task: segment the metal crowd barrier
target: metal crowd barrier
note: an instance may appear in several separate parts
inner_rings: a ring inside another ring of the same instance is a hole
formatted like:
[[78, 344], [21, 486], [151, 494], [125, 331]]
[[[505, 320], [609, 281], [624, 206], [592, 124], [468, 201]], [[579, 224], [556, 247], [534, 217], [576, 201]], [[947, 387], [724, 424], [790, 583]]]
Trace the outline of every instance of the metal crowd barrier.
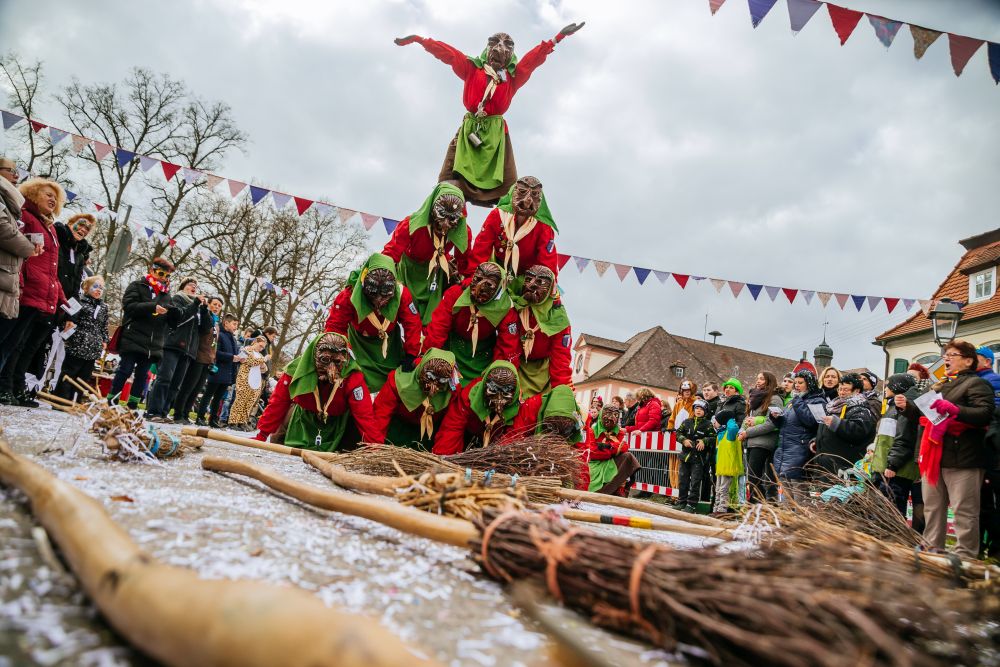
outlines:
[[679, 490], [671, 487], [667, 469], [669, 457], [678, 455], [681, 451], [674, 432], [643, 432], [631, 434], [629, 443], [631, 452], [637, 459], [642, 468], [634, 474], [632, 488], [639, 491], [649, 492], [670, 497], [678, 497]]

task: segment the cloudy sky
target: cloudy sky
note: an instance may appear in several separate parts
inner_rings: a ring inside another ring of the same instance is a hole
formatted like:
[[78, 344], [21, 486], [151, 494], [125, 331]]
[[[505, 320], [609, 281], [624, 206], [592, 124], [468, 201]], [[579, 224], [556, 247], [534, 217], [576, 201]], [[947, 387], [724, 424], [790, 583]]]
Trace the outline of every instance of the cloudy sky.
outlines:
[[[413, 33], [433, 37], [478, 54], [488, 34], [509, 31], [521, 54], [571, 21], [587, 21], [586, 28], [562, 44], [519, 94], [507, 116], [521, 173], [540, 177], [561, 230], [557, 248], [565, 253], [681, 273], [834, 292], [926, 298], [962, 253], [956, 240], [1000, 226], [1000, 92], [989, 76], [984, 47], [959, 79], [953, 75], [944, 36], [917, 62], [905, 28], [887, 52], [865, 19], [842, 48], [823, 8], [796, 37], [791, 34], [784, 0], [753, 30], [745, 0], [729, 0], [713, 18], [706, 0], [660, 2], [427, 0], [350, 2], [291, 0], [175, 0], [155, 3], [0, 0], [0, 44], [46, 63], [50, 89], [77, 77], [84, 83], [118, 81], [136, 64], [168, 73], [205, 98], [226, 100], [252, 141], [245, 154], [232, 156], [219, 175], [265, 183], [284, 191], [398, 219], [415, 210], [435, 182], [445, 148], [462, 117], [460, 80], [418, 46], [395, 47], [392, 38]], [[706, 326], [724, 332], [720, 342], [792, 358], [818, 344], [826, 321], [837, 365], [882, 368], [884, 356], [869, 341], [901, 316], [800, 303], [718, 294], [706, 280], [683, 291], [674, 283], [619, 281], [613, 269], [599, 279], [592, 266], [581, 275], [570, 263], [560, 277], [575, 330], [621, 339], [658, 323], [677, 334], [700, 338]], [[849, 7], [947, 31], [1000, 42], [1000, 4], [990, 0], [843, 0]], [[63, 119], [50, 103], [38, 115], [57, 126]], [[370, 245], [380, 249], [387, 235], [375, 228]], [[487, 211], [473, 209], [474, 231]]]

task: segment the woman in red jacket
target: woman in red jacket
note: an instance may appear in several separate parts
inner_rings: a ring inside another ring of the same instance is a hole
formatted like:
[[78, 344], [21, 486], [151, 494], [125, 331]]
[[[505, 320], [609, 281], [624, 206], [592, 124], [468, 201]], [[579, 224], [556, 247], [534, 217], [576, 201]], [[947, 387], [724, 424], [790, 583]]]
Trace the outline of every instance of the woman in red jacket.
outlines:
[[656, 432], [660, 431], [662, 418], [662, 406], [661, 402], [652, 392], [649, 388], [644, 387], [636, 392], [636, 397], [639, 404], [635, 419], [635, 424], [631, 426], [626, 427], [626, 433], [641, 432]]
[[43, 245], [41, 253], [26, 259], [23, 263], [20, 276], [21, 288], [17, 322], [5, 342], [3, 369], [0, 373], [0, 403], [30, 407], [39, 406], [25, 391], [25, 375], [35, 354], [51, 335], [58, 306], [66, 302], [59, 279], [59, 242], [54, 226], [55, 217], [60, 214], [66, 198], [62, 187], [54, 181], [33, 177], [20, 185], [19, 189], [25, 200], [21, 218], [24, 234], [37, 245]]

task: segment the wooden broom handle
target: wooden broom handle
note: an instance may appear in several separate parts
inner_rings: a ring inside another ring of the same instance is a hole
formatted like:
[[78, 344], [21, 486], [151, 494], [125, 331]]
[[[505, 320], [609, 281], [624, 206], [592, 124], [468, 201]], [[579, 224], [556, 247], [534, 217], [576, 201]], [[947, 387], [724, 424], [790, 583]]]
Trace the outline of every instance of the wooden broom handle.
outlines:
[[318, 452], [279, 444], [260, 441], [250, 438], [235, 435], [222, 431], [200, 427], [184, 426], [181, 430], [181, 434], [201, 437], [207, 440], [213, 440], [260, 450], [267, 451], [299, 457], [306, 451], [310, 451], [315, 456], [324, 459], [335, 459], [337, 455], [329, 452]]
[[679, 521], [718, 528], [724, 527], [725, 523], [715, 518], [691, 513], [682, 512], [659, 504], [615, 496], [571, 489], [558, 489], [558, 495], [564, 499], [618, 507], [652, 514]]

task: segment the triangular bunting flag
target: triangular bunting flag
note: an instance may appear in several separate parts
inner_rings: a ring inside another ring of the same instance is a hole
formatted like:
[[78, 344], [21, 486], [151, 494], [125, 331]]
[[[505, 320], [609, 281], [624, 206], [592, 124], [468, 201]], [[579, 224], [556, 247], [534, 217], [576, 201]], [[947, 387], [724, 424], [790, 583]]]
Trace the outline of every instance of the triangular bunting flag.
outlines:
[[630, 273], [632, 267], [628, 265], [624, 265], [615, 263], [614, 267], [619, 277], [620, 281], [624, 281], [625, 277]]
[[610, 266], [610, 262], [599, 260], [594, 260], [595, 269], [600, 277], [603, 277], [604, 274]]
[[996, 84], [1000, 84], [1000, 44], [991, 42], [988, 42], [988, 61], [992, 77], [994, 78]]
[[302, 215], [314, 204], [313, 200], [303, 198], [297, 196], [293, 197], [293, 198], [298, 215]]
[[97, 211], [102, 211], [105, 207], [102, 205], [98, 203], [94, 202], [92, 202], [94, 206]]
[[259, 204], [262, 199], [265, 198], [270, 191], [265, 188], [250, 185], [250, 192], [253, 206]]
[[773, 302], [780, 291], [780, 287], [765, 286], [765, 290], [767, 294], [771, 300]]
[[709, 280], [715, 289], [716, 289], [717, 293], [721, 293], [721, 290], [725, 284], [726, 281], [719, 279], [715, 279], [713, 278]]
[[871, 313], [879, 304], [882, 300], [882, 297], [874, 296], [867, 296], [867, 302]]
[[561, 271], [565, 266], [568, 262], [571, 256], [564, 254], [560, 253], [556, 253], [557, 255], [557, 268]]
[[929, 299], [922, 299], [918, 301], [919, 307], [924, 315], [927, 316], [933, 304], [933, 300]]
[[682, 289], [686, 288], [690, 275], [672, 273], [672, 276]]
[[19, 122], [25, 119], [22, 117], [15, 114], [10, 113], [6, 111], [0, 111], [0, 115], [2, 118], [3, 128], [6, 130], [11, 128]]
[[357, 213], [357, 211], [351, 209], [343, 208], [339, 208], [338, 215], [342, 223], [347, 224]]
[[799, 290], [792, 288], [780, 288], [790, 303], [794, 303], [796, 297], [799, 291]]
[[73, 134], [72, 139], [73, 153], [78, 155], [80, 153], [92, 142], [85, 137], [79, 135]]
[[868, 14], [869, 21], [879, 41], [888, 49], [891, 45], [902, 24], [901, 22], [874, 15]]
[[715, 15], [719, 8], [724, 4], [725, 0], [709, 0], [710, 10], [712, 15]]
[[29, 178], [31, 175], [31, 173], [24, 169], [18, 166], [17, 170], [18, 176], [18, 181], [23, 180]]
[[903, 299], [903, 304], [904, 308], [907, 312], [911, 311], [913, 306], [916, 301], [915, 299]]
[[105, 143], [94, 141], [92, 146], [94, 151], [95, 157], [97, 161], [101, 161], [112, 152], [112, 147]]
[[135, 153], [119, 148], [115, 150], [116, 161], [119, 167], [123, 168], [130, 163], [135, 156]]
[[797, 34], [808, 22], [816, 12], [823, 4], [815, 0], [787, 0], [788, 9], [791, 29], [793, 34]]
[[152, 229], [144, 226], [144, 230], [148, 239], [152, 239], [155, 233], [156, 232]]
[[228, 187], [232, 198], [237, 197], [246, 187], [246, 183], [238, 181], [232, 179], [228, 179]]
[[179, 170], [180, 170], [180, 166], [165, 161], [161, 161], [161, 165], [164, 177], [168, 182], [174, 178]]
[[734, 281], [728, 281], [728, 285], [732, 293], [734, 298], [737, 298], [742, 291], [746, 283]]
[[362, 222], [366, 230], [370, 230], [378, 220], [380, 217], [369, 213], [362, 212], [360, 213]]
[[656, 270], [653, 270], [653, 273], [661, 283], [661, 284], [665, 284], [669, 278], [671, 274], [669, 272], [665, 272]]
[[845, 44], [855, 29], [864, 13], [827, 3], [828, 11], [834, 28], [840, 40], [841, 45]]
[[71, 202], [75, 199], [76, 199], [78, 195], [74, 192], [65, 189], [65, 193], [67, 198], [67, 202]]
[[36, 134], [42, 132], [40, 131], [48, 127], [47, 125], [35, 120], [28, 120], [31, 126]]
[[835, 296], [836, 300], [839, 305], [841, 309], [843, 309], [850, 295], [846, 294], [836, 293]]
[[825, 308], [829, 301], [832, 296], [832, 293], [824, 292], [817, 292], [817, 294], [823, 307]]
[[211, 190], [213, 190], [225, 179], [221, 177], [214, 174], [205, 173], [204, 175], [206, 179], [206, 187]]
[[974, 53], [982, 46], [984, 40], [977, 39], [964, 36], [956, 35], [948, 33], [951, 60], [956, 77], [960, 76], [962, 72]]
[[763, 286], [759, 284], [748, 284], [746, 285], [752, 296], [755, 301], [758, 299], [760, 293], [763, 288]]
[[182, 180], [189, 184], [195, 184], [202, 179], [203, 173], [197, 170], [186, 167], [182, 167]]
[[50, 142], [54, 145], [57, 144], [68, 136], [70, 134], [66, 131], [51, 127], [49, 129]]
[[220, 260], [216, 257], [212, 256], [209, 260], [210, 264], [213, 268], [218, 264]]
[[899, 298], [889, 297], [884, 297], [883, 300], [885, 303], [888, 313], [892, 313], [895, 308], [900, 300]]
[[334, 208], [332, 205], [320, 202], [315, 202], [313, 205], [313, 209], [322, 217], [326, 217], [330, 215], [334, 212]]
[[580, 273], [584, 271], [588, 265], [590, 261], [588, 258], [574, 256], [573, 259]]
[[803, 297], [808, 305], [811, 305], [812, 300], [815, 295], [815, 291], [809, 290], [800, 290], [800, 292]]
[[282, 210], [291, 200], [291, 195], [275, 191], [272, 191], [271, 194], [274, 205], [277, 210]]
[[937, 31], [910, 24], [910, 29], [914, 42], [914, 55], [916, 59], [922, 58], [929, 46], [935, 42], [942, 33]]
[[867, 297], [856, 295], [850, 295], [856, 308], [859, 312], [864, 304]]
[[387, 234], [392, 234], [400, 222], [397, 220], [387, 218], [383, 218], [383, 223]]
[[140, 164], [140, 168], [142, 172], [147, 172], [156, 165], [158, 161], [154, 159], [144, 155], [140, 155], [139, 158]]
[[645, 281], [648, 277], [652, 270], [645, 268], [637, 267], [633, 267], [633, 270], [640, 285], [644, 284]]
[[755, 28], [759, 26], [759, 25], [768, 13], [773, 7], [777, 0], [748, 0], [749, 7], [753, 26]]

